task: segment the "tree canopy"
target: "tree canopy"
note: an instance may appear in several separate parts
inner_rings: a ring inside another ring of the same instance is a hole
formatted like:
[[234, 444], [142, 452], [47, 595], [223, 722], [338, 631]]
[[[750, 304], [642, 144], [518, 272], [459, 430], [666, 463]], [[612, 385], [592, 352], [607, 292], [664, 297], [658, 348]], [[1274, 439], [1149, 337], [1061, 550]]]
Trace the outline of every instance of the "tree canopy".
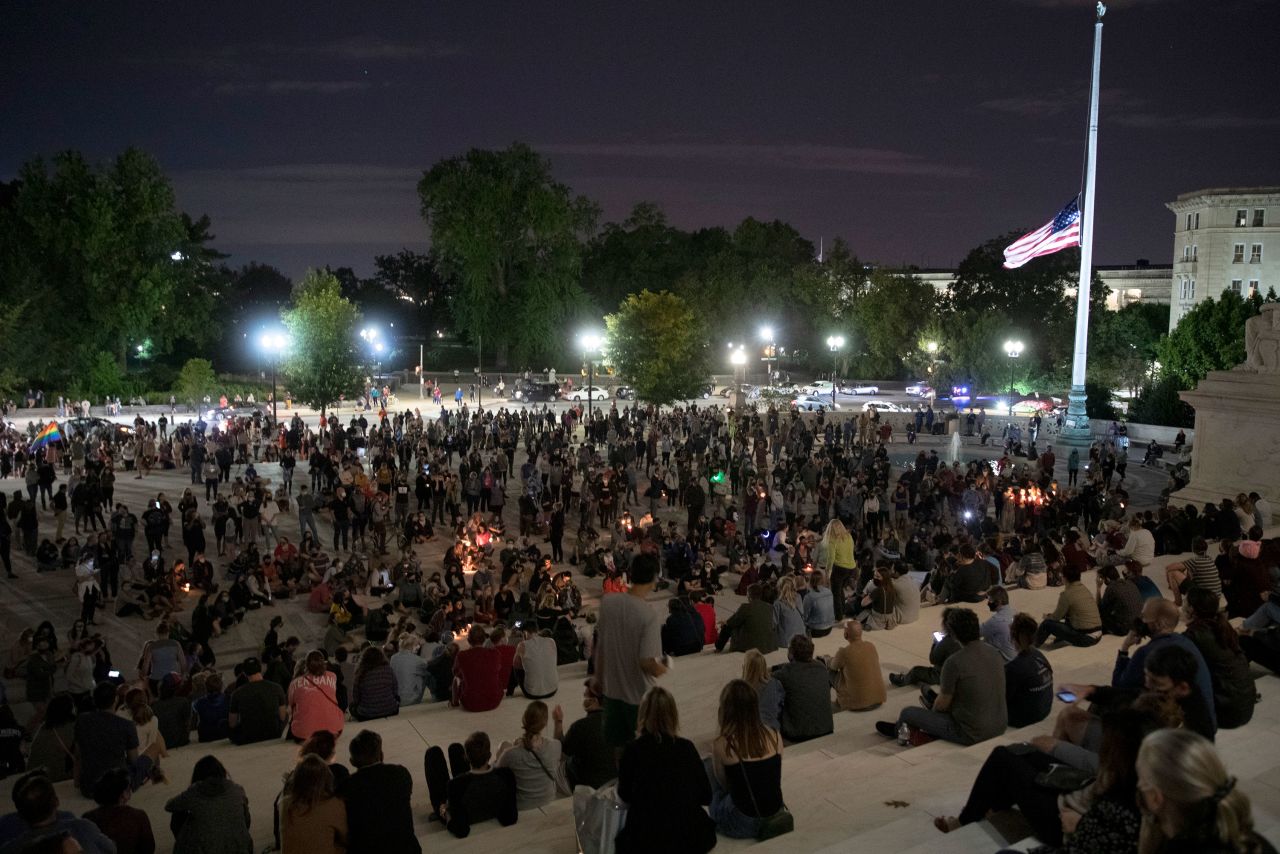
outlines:
[[1186, 388], [1191, 388], [1211, 371], [1229, 369], [1245, 360], [1244, 323], [1259, 312], [1264, 299], [1258, 295], [1246, 298], [1225, 290], [1217, 300], [1211, 297], [1198, 304], [1181, 318], [1178, 324], [1157, 347], [1163, 372], [1177, 379]]
[[324, 413], [328, 406], [344, 395], [353, 395], [362, 389], [362, 376], [355, 347], [359, 314], [355, 306], [342, 295], [340, 281], [330, 273], [311, 269], [293, 290], [292, 307], [283, 313], [283, 321], [289, 333], [290, 343], [285, 368], [289, 388], [294, 398]]
[[607, 334], [606, 357], [625, 381], [632, 384], [639, 399], [650, 403], [661, 404], [697, 396], [700, 387], [709, 375], [709, 354], [705, 327], [694, 310], [679, 296], [666, 291], [656, 293], [645, 290], [627, 297], [616, 312], [606, 317]]
[[452, 310], [459, 329], [472, 341], [482, 335], [495, 352], [498, 365], [504, 368], [511, 359], [521, 363], [560, 354], [564, 346], [567, 322], [579, 312], [583, 298], [580, 283], [582, 244], [594, 227], [598, 212], [594, 204], [553, 180], [549, 163], [526, 145], [517, 143], [502, 151], [473, 149], [462, 156], [441, 161], [425, 173], [418, 186], [422, 214], [431, 232], [432, 245], [442, 269], [458, 283]]

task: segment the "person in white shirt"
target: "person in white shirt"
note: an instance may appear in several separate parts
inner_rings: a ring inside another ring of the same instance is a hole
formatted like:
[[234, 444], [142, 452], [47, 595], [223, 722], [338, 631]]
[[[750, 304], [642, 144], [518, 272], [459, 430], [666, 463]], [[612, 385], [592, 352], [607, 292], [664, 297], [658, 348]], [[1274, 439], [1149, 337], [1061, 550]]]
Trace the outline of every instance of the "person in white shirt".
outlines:
[[1104, 557], [1100, 562], [1107, 565], [1123, 565], [1132, 559], [1144, 569], [1151, 564], [1155, 556], [1155, 542], [1152, 533], [1143, 527], [1141, 518], [1135, 514], [1130, 520], [1128, 526], [1128, 536], [1124, 546], [1115, 552]]
[[1250, 492], [1249, 498], [1253, 506], [1253, 524], [1265, 529], [1271, 526], [1272, 522], [1272, 508], [1269, 501], [1261, 496], [1256, 492]]
[[533, 622], [523, 626], [524, 638], [517, 646], [513, 661], [516, 683], [520, 685], [522, 693], [529, 699], [543, 699], [553, 696], [558, 689], [557, 646], [549, 634], [541, 634]]

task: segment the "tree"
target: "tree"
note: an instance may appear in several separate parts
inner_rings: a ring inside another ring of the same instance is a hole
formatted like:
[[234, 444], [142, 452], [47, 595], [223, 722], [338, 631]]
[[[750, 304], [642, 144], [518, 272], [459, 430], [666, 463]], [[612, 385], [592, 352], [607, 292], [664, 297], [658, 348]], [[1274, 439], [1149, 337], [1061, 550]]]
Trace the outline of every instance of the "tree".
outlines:
[[220, 332], [219, 343], [213, 353], [215, 365], [223, 370], [246, 370], [259, 362], [260, 354], [255, 348], [264, 318], [275, 319], [289, 305], [293, 282], [275, 267], [252, 262], [238, 270], [231, 270], [224, 266], [219, 268], [219, 286], [214, 296], [214, 314], [219, 318]]
[[697, 314], [681, 297], [666, 291], [656, 293], [646, 290], [626, 298], [617, 312], [606, 317], [607, 333], [606, 355], [609, 361], [634, 387], [639, 399], [659, 405], [694, 397], [709, 373], [709, 356], [707, 336]]
[[1245, 360], [1244, 332], [1245, 322], [1259, 312], [1263, 299], [1257, 295], [1247, 298], [1225, 290], [1219, 299], [1208, 298], [1184, 315], [1170, 334], [1159, 343], [1158, 352], [1164, 375], [1175, 377], [1186, 388], [1192, 388], [1211, 371], [1229, 369]]
[[1181, 400], [1178, 392], [1186, 390], [1174, 375], [1164, 375], [1154, 382], [1144, 385], [1130, 409], [1129, 415], [1132, 422], [1175, 427], [1194, 427], [1194, 410], [1190, 405]]
[[24, 164], [0, 207], [0, 301], [15, 302], [34, 296], [58, 310], [33, 312], [24, 318], [22, 363], [45, 366], [52, 379], [66, 381], [96, 364], [99, 353], [108, 352], [123, 369], [129, 348], [149, 338], [160, 347], [168, 347], [179, 334], [189, 334], [208, 321], [199, 287], [191, 280], [197, 271], [176, 256], [193, 238], [176, 207], [172, 188], [153, 158], [131, 148], [101, 167], [90, 165], [79, 152], [62, 152], [49, 162], [39, 158]]
[[1148, 379], [1157, 355], [1158, 342], [1167, 333], [1169, 318], [1169, 306], [1150, 303], [1132, 303], [1116, 311], [1105, 310], [1091, 313], [1090, 325], [1088, 373], [1092, 380], [1111, 388], [1137, 389]]
[[871, 275], [869, 282], [853, 300], [850, 311], [855, 331], [853, 369], [857, 375], [872, 378], [897, 378], [903, 376], [905, 359], [915, 347], [934, 314], [937, 298], [933, 286], [912, 275], [878, 271]]
[[431, 232], [432, 245], [444, 273], [458, 283], [453, 309], [459, 329], [472, 341], [482, 336], [501, 369], [513, 358], [521, 363], [555, 355], [564, 349], [565, 326], [583, 301], [580, 283], [582, 243], [592, 232], [598, 213], [595, 205], [552, 179], [549, 163], [526, 145], [517, 143], [502, 151], [472, 150], [462, 156], [438, 162], [426, 173], [418, 185], [422, 214]]
[[283, 320], [290, 336], [290, 349], [284, 368], [293, 396], [305, 404], [321, 410], [322, 418], [328, 405], [345, 395], [353, 395], [361, 390], [362, 377], [354, 344], [360, 316], [354, 305], [341, 295], [341, 284], [331, 273], [310, 269], [294, 289], [292, 307], [283, 313]]
[[202, 358], [192, 358], [187, 361], [179, 372], [175, 384], [178, 398], [194, 406], [207, 395], [211, 395], [216, 391], [218, 381], [211, 362]]
[[646, 290], [656, 292], [673, 289], [680, 277], [703, 262], [713, 248], [708, 240], [695, 241], [694, 236], [669, 225], [661, 209], [651, 201], [636, 204], [627, 219], [620, 223], [608, 223], [586, 247], [583, 262], [583, 290], [606, 313], [614, 311], [627, 296]]
[[450, 330], [453, 325], [450, 303], [454, 295], [451, 281], [442, 276], [435, 259], [430, 254], [418, 253], [405, 249], [394, 255], [375, 256], [375, 273], [373, 278], [366, 281], [366, 287], [361, 294], [362, 303], [368, 296], [368, 292], [375, 287], [390, 295], [399, 308], [412, 307], [410, 327], [410, 334], [431, 338], [438, 331]]

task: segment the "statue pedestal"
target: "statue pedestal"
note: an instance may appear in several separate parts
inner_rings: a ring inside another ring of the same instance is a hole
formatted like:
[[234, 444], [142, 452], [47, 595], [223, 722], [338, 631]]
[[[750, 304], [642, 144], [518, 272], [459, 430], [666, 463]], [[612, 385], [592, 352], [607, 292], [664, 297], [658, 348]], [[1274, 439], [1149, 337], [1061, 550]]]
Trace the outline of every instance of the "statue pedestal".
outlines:
[[1233, 370], [1212, 372], [1193, 390], [1179, 393], [1182, 399], [1195, 408], [1195, 440], [1192, 452], [1191, 479], [1188, 485], [1170, 496], [1170, 502], [1176, 505], [1217, 503], [1226, 498], [1234, 499], [1238, 493], [1255, 491], [1276, 506], [1280, 497], [1280, 373]]

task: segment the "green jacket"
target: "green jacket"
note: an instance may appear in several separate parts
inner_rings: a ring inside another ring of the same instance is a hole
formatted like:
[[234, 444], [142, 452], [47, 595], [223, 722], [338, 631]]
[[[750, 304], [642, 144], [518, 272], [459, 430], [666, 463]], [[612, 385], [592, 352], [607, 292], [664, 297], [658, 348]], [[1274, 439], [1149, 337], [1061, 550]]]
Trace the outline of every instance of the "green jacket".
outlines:
[[751, 649], [758, 649], [763, 655], [777, 650], [776, 636], [773, 625], [773, 611], [770, 605], [758, 600], [753, 600], [743, 604], [726, 622], [720, 635], [720, 639], [729, 638], [729, 649], [733, 652], [745, 652]]

